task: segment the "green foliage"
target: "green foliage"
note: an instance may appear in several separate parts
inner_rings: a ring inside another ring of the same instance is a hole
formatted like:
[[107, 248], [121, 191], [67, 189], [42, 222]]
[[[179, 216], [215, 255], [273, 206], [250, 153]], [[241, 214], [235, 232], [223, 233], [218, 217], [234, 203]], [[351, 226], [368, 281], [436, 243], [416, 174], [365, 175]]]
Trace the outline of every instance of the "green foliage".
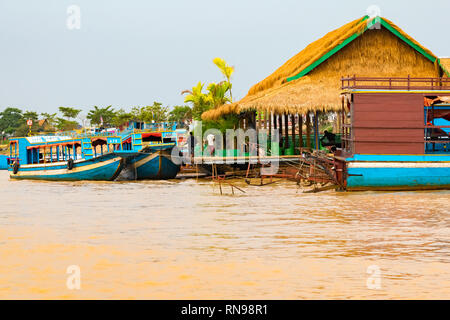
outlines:
[[203, 91], [204, 84], [200, 82], [190, 90], [183, 91], [182, 94], [186, 94], [184, 102], [192, 104], [192, 115], [195, 120], [201, 120], [202, 113], [216, 107], [232, 102], [232, 95], [231, 91], [232, 85], [230, 81], [235, 68], [229, 66], [222, 58], [216, 58], [212, 60], [219, 68], [226, 80], [218, 83], [210, 83], [207, 87], [207, 91], [205, 94]]
[[156, 102], [154, 102], [152, 106], [139, 107], [135, 107], [133, 108], [131, 113], [132, 113], [135, 119], [146, 122], [152, 122], [150, 121], [160, 122], [167, 121], [168, 117], [168, 107], [166, 107], [162, 106], [162, 103]]
[[224, 135], [226, 133], [226, 129], [233, 129], [237, 128], [239, 123], [239, 119], [238, 115], [234, 114], [229, 114], [215, 121], [203, 121], [203, 129], [202, 127], [203, 132], [204, 132], [209, 129], [217, 129], [221, 131]]
[[226, 78], [226, 82], [227, 82], [229, 86], [230, 96], [230, 101], [232, 101], [232, 97], [231, 86], [232, 88], [231, 81], [231, 77], [234, 72], [234, 67], [229, 66], [224, 59], [220, 58], [215, 58], [214, 60], [213, 58], [213, 63], [219, 68], [221, 72], [224, 76]]
[[[23, 123], [15, 130], [14, 135], [14, 136], [18, 137], [22, 137], [29, 136], [30, 134], [30, 130], [29, 126], [25, 123]], [[33, 135], [37, 133], [39, 129], [38, 123], [37, 122], [33, 122], [33, 124], [31, 128], [31, 135]]]
[[90, 110], [86, 118], [90, 120], [91, 124], [93, 124], [100, 125], [102, 121], [100, 120], [103, 120], [103, 125], [106, 126], [110, 126], [112, 123], [116, 115], [114, 110], [111, 105], [103, 108], [100, 108], [94, 105], [94, 109]]
[[45, 119], [46, 119], [49, 126], [49, 127], [54, 128], [56, 124], [56, 119], [57, 113], [49, 114], [51, 113], [47, 113], [43, 112], [45, 113], [41, 113], [41, 116]]
[[168, 120], [172, 122], [185, 122], [192, 119], [192, 109], [188, 106], [175, 106], [172, 111], [170, 111]]
[[134, 117], [132, 113], [128, 112], [121, 108], [116, 112], [112, 120], [112, 122], [111, 124], [116, 127], [120, 127], [127, 123], [129, 121], [133, 119], [133, 117]]
[[186, 90], [181, 93], [183, 94], [187, 94], [183, 102], [192, 104], [192, 115], [195, 120], [201, 120], [201, 114], [206, 111], [212, 108], [210, 100], [206, 94], [202, 92], [204, 84], [198, 81], [198, 84], [191, 89], [193, 90]]
[[17, 108], [7, 108], [2, 112], [0, 114], [0, 133], [4, 132], [6, 134], [12, 134], [24, 123], [24, 119], [22, 114], [22, 110], [21, 110]]
[[63, 116], [67, 118], [67, 120], [69, 120], [78, 116], [81, 111], [81, 109], [77, 109], [69, 107], [59, 107], [59, 111], [63, 114]]
[[213, 108], [218, 107], [227, 103], [231, 102], [231, 97], [227, 97], [227, 92], [229, 92], [231, 88], [231, 84], [228, 82], [222, 81], [224, 82], [217, 83], [219, 84], [213, 83], [209, 84], [207, 88], [208, 92], [207, 94], [207, 98], [209, 102]]
[[63, 118], [57, 118], [56, 121], [56, 128], [61, 131], [71, 131], [77, 129], [79, 125], [76, 121], [67, 120]]
[[29, 119], [33, 120], [33, 123], [37, 121], [38, 121], [38, 113], [33, 111], [27, 111], [23, 113], [23, 118], [26, 120], [31, 120]]

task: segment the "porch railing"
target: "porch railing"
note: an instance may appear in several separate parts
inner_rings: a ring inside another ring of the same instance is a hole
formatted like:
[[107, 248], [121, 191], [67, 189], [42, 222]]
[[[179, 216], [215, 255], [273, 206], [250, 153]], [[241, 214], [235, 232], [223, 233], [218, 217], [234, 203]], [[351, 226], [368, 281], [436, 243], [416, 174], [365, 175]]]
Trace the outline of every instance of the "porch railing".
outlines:
[[390, 90], [432, 90], [430, 91], [439, 90], [450, 90], [450, 78], [431, 78], [403, 77], [363, 77], [350, 76], [341, 78], [341, 87], [343, 90], [350, 89], [367, 89]]

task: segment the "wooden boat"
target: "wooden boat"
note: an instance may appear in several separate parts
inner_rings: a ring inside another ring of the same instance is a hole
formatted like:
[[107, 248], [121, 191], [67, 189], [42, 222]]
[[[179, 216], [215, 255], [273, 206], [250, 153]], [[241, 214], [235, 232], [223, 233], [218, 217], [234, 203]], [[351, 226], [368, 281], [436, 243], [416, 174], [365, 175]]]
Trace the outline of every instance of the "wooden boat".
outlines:
[[138, 131], [134, 130], [129, 136], [125, 136], [122, 144], [124, 152], [130, 152], [125, 164], [125, 168], [119, 178], [130, 180], [141, 180], [146, 179], [161, 180], [172, 179], [176, 177], [180, 169], [180, 164], [176, 164], [172, 159], [172, 150], [177, 147], [177, 141], [175, 131]]
[[343, 147], [335, 152], [333, 169], [342, 188], [346, 190], [401, 190], [450, 189], [450, 78], [431, 79], [427, 78], [351, 78], [342, 78], [343, 100], [342, 111], [343, 119]]
[[[113, 152], [93, 156], [91, 138], [60, 136], [34, 136], [32, 137], [14, 138], [10, 140], [10, 163], [9, 169], [11, 179], [28, 179], [51, 180], [69, 181], [82, 180], [114, 180], [121, 171], [125, 161], [125, 157]], [[113, 144], [111, 152], [116, 148]]]

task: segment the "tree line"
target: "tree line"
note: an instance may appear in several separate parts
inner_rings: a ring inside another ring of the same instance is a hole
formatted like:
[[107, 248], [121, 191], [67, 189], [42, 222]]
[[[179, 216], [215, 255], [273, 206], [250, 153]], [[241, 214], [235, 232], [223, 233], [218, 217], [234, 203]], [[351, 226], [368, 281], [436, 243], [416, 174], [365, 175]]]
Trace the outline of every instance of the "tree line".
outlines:
[[154, 102], [153, 105], [133, 107], [129, 112], [122, 108], [116, 109], [111, 106], [101, 107], [95, 106], [89, 111], [85, 117], [81, 117], [82, 110], [72, 107], [59, 107], [58, 112], [52, 113], [48, 113], [44, 112], [39, 114], [34, 111], [25, 111], [11, 106], [0, 112], [0, 133], [3, 137], [10, 136], [26, 136], [29, 132], [29, 127], [26, 120], [32, 120], [33, 122], [31, 129], [32, 134], [43, 132], [56, 131], [69, 131], [86, 126], [88, 120], [91, 126], [114, 127], [120, 127], [124, 125], [129, 121], [134, 120], [149, 122], [153, 121], [157, 122], [161, 122], [165, 121], [182, 123], [192, 119], [192, 109], [188, 106], [174, 106], [172, 110], [158, 102]]
[[[171, 109], [159, 102], [155, 102], [151, 105], [133, 107], [128, 111], [122, 108], [116, 109], [112, 106], [101, 107], [95, 106], [90, 110], [85, 117], [81, 116], [82, 110], [72, 107], [59, 107], [58, 112], [52, 113], [38, 113], [34, 111], [26, 111], [13, 107], [8, 107], [0, 113], [0, 133], [1, 137], [10, 136], [26, 136], [29, 132], [28, 120], [34, 121], [31, 130], [32, 134], [53, 131], [69, 131], [86, 126], [88, 120], [91, 126], [120, 127], [131, 120], [135, 120], [149, 122], [153, 121], [158, 122], [164, 121], [185, 123], [191, 120], [201, 120], [202, 113], [225, 104], [233, 102], [231, 77], [234, 72], [234, 67], [228, 65], [224, 59], [216, 58], [212, 61], [218, 68], [223, 76], [223, 80], [217, 83], [213, 82], [208, 84], [199, 82], [190, 90], [185, 90], [180, 94], [185, 95], [184, 103], [191, 105], [182, 105], [176, 106]], [[204, 129], [215, 128], [222, 130], [235, 127], [240, 119], [237, 115], [228, 115], [217, 121], [203, 121]], [[45, 120], [41, 125], [38, 120]]]

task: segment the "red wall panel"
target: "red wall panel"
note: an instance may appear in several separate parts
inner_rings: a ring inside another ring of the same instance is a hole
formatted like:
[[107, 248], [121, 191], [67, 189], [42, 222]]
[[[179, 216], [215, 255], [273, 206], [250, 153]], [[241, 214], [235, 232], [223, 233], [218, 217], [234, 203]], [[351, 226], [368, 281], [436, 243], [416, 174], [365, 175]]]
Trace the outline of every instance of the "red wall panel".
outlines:
[[353, 93], [352, 116], [352, 121], [353, 145], [355, 153], [386, 154], [422, 154], [424, 151], [424, 143], [422, 142], [424, 138], [424, 116], [423, 95], [412, 93]]

